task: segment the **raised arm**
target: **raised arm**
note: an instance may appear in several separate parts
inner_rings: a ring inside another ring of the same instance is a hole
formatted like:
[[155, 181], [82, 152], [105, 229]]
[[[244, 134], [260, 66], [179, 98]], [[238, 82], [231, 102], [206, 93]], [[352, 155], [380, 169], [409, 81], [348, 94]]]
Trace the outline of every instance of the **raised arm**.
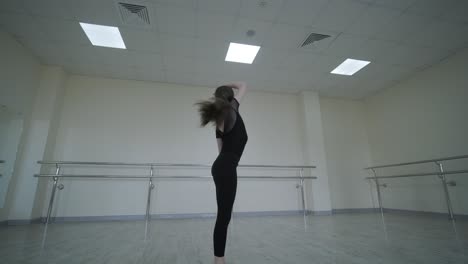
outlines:
[[220, 154], [222, 149], [223, 143], [221, 138], [217, 138], [218, 151]]
[[247, 87], [245, 82], [233, 82], [235, 83], [228, 84], [226, 85], [231, 87], [237, 91], [235, 95], [236, 100], [240, 103], [247, 90]]

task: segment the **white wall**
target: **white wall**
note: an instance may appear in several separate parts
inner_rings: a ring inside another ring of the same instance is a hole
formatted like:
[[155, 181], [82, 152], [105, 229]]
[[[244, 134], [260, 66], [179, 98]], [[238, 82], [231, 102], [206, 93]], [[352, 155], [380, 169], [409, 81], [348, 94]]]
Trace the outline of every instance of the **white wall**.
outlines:
[[325, 152], [324, 139], [322, 123], [322, 116], [319, 97], [316, 92], [308, 91], [304, 91], [300, 93], [301, 116], [303, 121], [301, 125], [303, 133], [302, 141], [303, 143], [303, 151], [304, 159], [307, 165], [315, 165], [317, 168], [313, 170], [313, 175], [319, 177], [307, 186], [306, 184], [306, 190], [309, 195], [307, 200], [311, 200], [313, 210], [319, 213], [325, 213], [327, 214], [331, 212], [330, 192], [327, 168], [327, 162]]
[[[468, 124], [467, 120], [468, 108], [468, 50], [466, 49], [435, 66], [417, 74], [410, 79], [377, 95], [370, 98], [366, 101], [366, 107], [369, 139], [371, 147], [373, 164], [391, 163], [458, 155], [468, 154]], [[430, 178], [387, 180], [389, 187], [383, 190], [384, 207], [390, 208], [442, 212], [447, 212], [440, 182], [435, 176]], [[449, 176], [457, 181], [457, 187], [450, 187], [456, 213], [468, 214], [468, 175]], [[382, 170], [380, 175], [394, 172], [431, 171], [437, 169], [433, 163], [425, 166], [407, 168], [396, 170]], [[457, 162], [447, 162], [446, 170], [464, 167], [468, 168], [468, 160]]]
[[4, 160], [4, 163], [0, 164], [0, 174], [3, 174], [0, 178], [0, 207], [4, 207], [9, 184], [12, 175], [18, 147], [21, 135], [23, 124], [23, 120], [19, 118], [17, 114], [5, 112], [1, 113], [0, 111], [0, 160]]
[[[0, 221], [7, 219], [11, 200], [7, 196], [12, 181], [12, 172], [16, 158], [17, 145], [11, 143], [17, 141], [21, 134], [23, 121], [29, 118], [31, 106], [36, 90], [40, 72], [40, 66], [35, 57], [12, 37], [0, 28], [0, 105], [5, 105], [11, 115], [15, 116], [14, 121], [9, 123], [8, 131], [16, 131], [14, 136], [9, 137], [7, 146], [3, 150], [4, 156], [0, 158], [8, 161], [4, 166], [4, 175], [0, 180], [0, 195], [5, 202], [0, 202]], [[4, 152], [8, 149], [7, 153]]]
[[47, 151], [49, 135], [54, 135], [53, 131], [56, 126], [54, 117], [54, 113], [58, 110], [57, 106], [62, 99], [60, 97], [66, 75], [61, 68], [55, 67], [42, 66], [40, 78], [36, 94], [29, 117], [26, 121], [24, 131], [18, 151], [15, 167], [13, 174], [13, 180], [10, 187], [10, 205], [8, 215], [8, 220], [29, 220], [35, 217], [34, 212], [35, 198], [38, 193], [38, 179], [32, 176], [39, 171], [40, 166], [37, 163], [38, 160], [43, 160]]
[[355, 101], [339, 99], [324, 98], [322, 97], [320, 102], [323, 124], [324, 138], [332, 207], [334, 209], [365, 208], [373, 208], [371, 189], [369, 183], [363, 179], [368, 175], [363, 171], [363, 167], [370, 166], [371, 161], [370, 154], [370, 148], [367, 136], [364, 103], [361, 101]]
[[[198, 100], [210, 97], [214, 89], [155, 83], [87, 77], [74, 75], [68, 78], [53, 159], [61, 160], [196, 163], [211, 164], [217, 156], [217, 149], [213, 127], [199, 128], [199, 117], [193, 104]], [[267, 93], [250, 91], [239, 108], [247, 127], [249, 140], [240, 164], [276, 164], [291, 165], [303, 164], [302, 133], [300, 116], [299, 97], [295, 95]], [[103, 181], [73, 180], [64, 182], [66, 190], [58, 192], [55, 216], [143, 215], [147, 190], [145, 181]], [[199, 213], [216, 211], [214, 188], [212, 180], [191, 181], [161, 182], [157, 186], [152, 209], [152, 214], [169, 213]], [[295, 182], [262, 182], [248, 180], [240, 182], [234, 211], [257, 211], [298, 210], [301, 206]], [[297, 175], [291, 171], [269, 172], [239, 169], [239, 175], [267, 174], [289, 176]], [[210, 176], [210, 169], [197, 171], [160, 171], [165, 174], [197, 174]], [[121, 172], [147, 174], [149, 171], [133, 171], [118, 171]], [[97, 171], [93, 173], [107, 173], [108, 171]]]

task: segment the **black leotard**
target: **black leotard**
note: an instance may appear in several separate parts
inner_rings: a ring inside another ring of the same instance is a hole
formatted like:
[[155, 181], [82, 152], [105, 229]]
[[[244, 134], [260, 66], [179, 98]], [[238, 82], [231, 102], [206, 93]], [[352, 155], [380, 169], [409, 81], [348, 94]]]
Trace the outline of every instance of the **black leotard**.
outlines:
[[222, 147], [220, 153], [212, 167], [212, 174], [216, 188], [216, 195], [218, 211], [213, 235], [214, 249], [215, 256], [219, 257], [223, 257], [225, 252], [226, 239], [228, 226], [231, 218], [232, 210], [236, 194], [237, 184], [237, 170], [238, 163], [241, 157], [248, 139], [244, 123], [238, 111], [239, 103], [235, 98], [231, 102], [231, 107], [226, 113], [224, 120], [224, 133], [216, 128], [216, 137], [222, 139]]

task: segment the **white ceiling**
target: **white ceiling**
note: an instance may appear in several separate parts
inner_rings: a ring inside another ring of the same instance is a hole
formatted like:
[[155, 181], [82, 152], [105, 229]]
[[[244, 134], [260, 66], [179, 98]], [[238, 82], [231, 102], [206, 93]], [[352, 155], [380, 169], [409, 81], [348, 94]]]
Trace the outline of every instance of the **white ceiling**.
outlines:
[[[269, 91], [294, 92], [302, 90], [315, 90], [324, 95], [352, 98], [361, 98], [392, 85], [426, 67], [435, 64], [468, 44], [468, 1], [464, 0], [264, 0], [267, 6], [261, 7], [258, 0], [121, 0], [125, 2], [146, 5], [150, 10], [151, 27], [141, 27], [123, 25], [114, 0], [2, 0], [0, 7], [0, 25], [36, 54], [43, 64], [62, 65], [70, 73], [129, 79], [144, 80], [207, 86], [216, 86], [226, 82], [245, 80], [253, 89]], [[78, 21], [119, 27], [128, 50], [93, 47], [79, 26]], [[262, 47], [253, 65], [239, 64], [223, 61], [230, 41], [258, 45]], [[371, 60], [371, 64], [350, 78], [328, 73], [348, 57], [356, 59]], [[299, 48], [302, 41], [312, 32], [333, 35], [309, 48]], [[258, 34], [250, 38], [245, 35], [250, 28]]]

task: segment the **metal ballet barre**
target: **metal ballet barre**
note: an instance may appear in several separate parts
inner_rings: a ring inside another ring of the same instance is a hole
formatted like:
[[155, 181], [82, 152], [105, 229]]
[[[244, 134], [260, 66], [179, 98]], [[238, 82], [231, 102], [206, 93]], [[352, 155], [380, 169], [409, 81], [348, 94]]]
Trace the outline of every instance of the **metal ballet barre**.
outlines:
[[[455, 185], [451, 182], [447, 182], [446, 175], [463, 174], [468, 172], [468, 170], [462, 170], [444, 171], [442, 162], [452, 160], [468, 159], [468, 155], [461, 155], [459, 156], [453, 156], [441, 158], [408, 162], [391, 164], [374, 166], [365, 168], [363, 169], [372, 171], [374, 177], [366, 177], [366, 179], [371, 179], [375, 181], [378, 201], [380, 211], [383, 216], [383, 211], [381, 194], [380, 187], [384, 185], [379, 183], [379, 179], [399, 178], [414, 177], [438, 176], [441, 180], [445, 196], [448, 214], [450, 220], [454, 220], [454, 215], [451, 200], [447, 185]], [[432, 172], [428, 172], [407, 174], [391, 175], [377, 176], [376, 168], [377, 169], [403, 166], [419, 164], [423, 164], [425, 163], [434, 163], [437, 167], [439, 171]]]
[[[90, 162], [68, 161], [38, 161], [38, 164], [47, 166], [50, 165], [55, 165], [55, 174], [35, 174], [34, 177], [41, 178], [53, 178], [53, 186], [51, 192], [47, 214], [46, 223], [49, 224], [54, 201], [56, 189], [63, 190], [64, 184], [58, 184], [60, 178], [77, 178], [110, 179], [148, 179], [148, 190], [145, 219], [147, 224], [150, 219], [150, 208], [152, 191], [155, 187], [153, 180], [196, 179], [211, 179], [211, 176], [181, 176], [155, 175], [154, 168], [210, 168], [212, 165], [200, 164], [184, 164], [162, 163], [135, 163], [113, 162]], [[70, 166], [78, 165], [83, 166], [115, 166], [138, 167], [149, 168], [149, 175], [110, 175], [88, 174], [60, 174], [61, 169], [67, 165]], [[240, 165], [237, 167], [244, 168], [281, 169], [291, 169], [298, 170], [300, 176], [238, 176], [239, 179], [253, 179], [276, 180], [298, 180], [301, 182], [295, 186], [301, 189], [302, 206], [304, 217], [306, 213], [306, 205], [304, 184], [304, 180], [309, 179], [318, 179], [314, 176], [304, 176], [304, 169], [313, 169], [317, 166], [306, 166], [288, 165], [284, 166], [274, 165]]]

